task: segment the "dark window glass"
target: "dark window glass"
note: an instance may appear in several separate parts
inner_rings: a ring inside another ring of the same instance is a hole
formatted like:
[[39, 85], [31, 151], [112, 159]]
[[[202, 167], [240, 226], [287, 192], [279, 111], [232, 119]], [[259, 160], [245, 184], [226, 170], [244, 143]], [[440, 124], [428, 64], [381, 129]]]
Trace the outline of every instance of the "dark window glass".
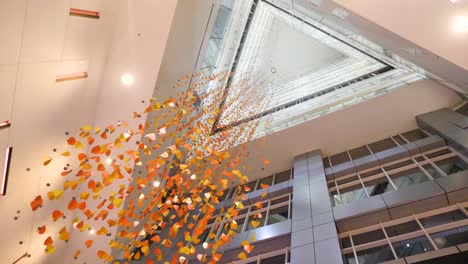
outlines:
[[349, 150], [349, 152], [353, 160], [354, 160], [371, 155], [371, 154], [365, 145], [361, 147], [355, 148], [356, 149]]
[[382, 140], [368, 145], [374, 154], [391, 148], [396, 147], [396, 144], [389, 138]]
[[442, 149], [444, 150], [440, 150], [429, 154], [426, 154], [427, 157], [431, 159], [432, 158], [448, 154], [449, 154], [452, 152], [448, 149]]
[[329, 159], [328, 158], [324, 158], [323, 160], [324, 168], [329, 168], [330, 166]]
[[393, 137], [395, 140], [396, 141], [401, 145], [404, 145], [408, 143], [402, 138], [398, 135], [397, 135]]
[[428, 228], [444, 224], [455, 222], [461, 220], [466, 219], [466, 216], [459, 210], [455, 210], [449, 212], [421, 219], [420, 220], [422, 224], [425, 228]]
[[357, 254], [358, 260], [360, 264], [372, 264], [379, 263], [387, 261], [394, 260], [394, 257], [392, 252], [389, 246], [387, 245], [383, 245], [385, 246], [381, 246], [369, 249], [356, 252]]
[[357, 263], [355, 259], [355, 257], [353, 253], [349, 253], [349, 254], [344, 255], [345, 264], [355, 264]]
[[442, 177], [442, 175], [430, 164], [425, 164], [427, 165], [423, 165], [423, 167], [434, 179]]
[[[248, 221], [247, 228], [246, 226], [246, 231], [250, 230], [264, 226], [265, 221], [266, 217], [266, 212], [264, 211], [265, 212], [253, 214], [249, 216]], [[255, 228], [252, 224], [253, 221], [254, 221], [261, 223], [257, 226]]]
[[402, 134], [408, 141], [413, 142], [427, 137], [427, 136], [424, 132], [419, 129], [416, 129]]
[[372, 196], [395, 190], [394, 189], [393, 186], [389, 183], [386, 177], [384, 175], [384, 177], [364, 183], [368, 192], [369, 196]]
[[274, 199], [271, 200], [271, 205], [274, 205], [285, 202], [289, 200], [289, 197], [287, 196], [285, 196], [280, 198]]
[[457, 228], [437, 233], [431, 234], [431, 236], [439, 249], [466, 243], [468, 243], [468, 226], [464, 226], [464, 227]]
[[271, 209], [267, 225], [273, 224], [281, 222], [288, 220], [288, 205], [280, 207], [279, 208]]
[[466, 116], [468, 116], [468, 103], [465, 104], [460, 108], [455, 112], [457, 112], [462, 114]]
[[262, 189], [261, 183], [262, 184], [267, 185], [267, 186], [271, 186], [272, 184], [273, 179], [273, 175], [260, 179], [259, 183], [257, 187], [257, 189]]
[[407, 161], [400, 162], [392, 165], [386, 166], [384, 168], [387, 173], [390, 172], [395, 169], [411, 165], [412, 164], [414, 164], [412, 160], [405, 160]]
[[342, 248], [348, 248], [352, 246], [350, 241], [349, 237], [344, 237], [346, 238], [342, 238], [341, 241]]
[[331, 201], [333, 206], [341, 205], [342, 204], [340, 200], [339, 199], [338, 195], [336, 191], [332, 192], [330, 194]]
[[454, 157], [436, 162], [435, 163], [438, 167], [448, 175], [461, 171], [468, 169], [468, 165], [461, 159], [457, 156]]
[[276, 184], [288, 181], [290, 180], [291, 172], [291, 170], [286, 170], [288, 171], [279, 172], [281, 173], [276, 174], [275, 179], [275, 184]]
[[393, 182], [398, 189], [407, 187], [412, 185], [421, 183], [429, 180], [429, 179], [419, 168], [415, 168], [406, 171], [398, 172], [400, 173], [391, 174], [390, 176]]
[[340, 189], [340, 196], [342, 204], [345, 204], [367, 198], [367, 196], [365, 192], [360, 183], [357, 184], [353, 186], [344, 189]]
[[263, 264], [284, 264], [285, 262], [286, 257], [285, 254], [281, 254], [281, 255], [276, 256], [263, 259], [260, 260], [260, 263]]
[[385, 239], [385, 236], [382, 230], [380, 229], [379, 229], [365, 233], [357, 235], [353, 235], [352, 237], [354, 245], [355, 246], [362, 245], [360, 244], [365, 244], [371, 242], [380, 240]]
[[416, 221], [412, 221], [408, 222], [400, 224], [394, 226], [386, 227], [385, 229], [387, 233], [388, 236], [391, 237], [409, 233], [414, 232], [420, 230], [420, 228]]
[[331, 160], [331, 164], [334, 166], [350, 161], [349, 157], [346, 151], [341, 153], [337, 154], [330, 157]]
[[426, 237], [427, 236], [421, 236], [416, 238], [415, 238], [398, 242], [396, 242], [392, 244], [396, 253], [399, 258], [401, 258], [414, 255], [421, 253], [422, 253], [434, 250], [430, 243]]
[[421, 162], [425, 160], [425, 158], [423, 156], [419, 156], [414, 159], [418, 162]]

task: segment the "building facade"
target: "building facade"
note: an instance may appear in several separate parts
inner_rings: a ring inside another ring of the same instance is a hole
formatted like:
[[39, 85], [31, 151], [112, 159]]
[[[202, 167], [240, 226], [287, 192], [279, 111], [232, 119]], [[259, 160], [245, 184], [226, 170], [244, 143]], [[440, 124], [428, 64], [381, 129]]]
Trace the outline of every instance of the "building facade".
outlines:
[[[468, 116], [464, 115], [464, 106], [458, 112], [450, 109], [442, 109], [415, 117], [419, 128], [326, 157], [317, 149], [296, 157], [291, 169], [247, 183], [242, 188], [248, 192], [248, 204], [235, 219], [238, 224], [238, 235], [224, 251], [222, 262], [275, 264], [294, 263], [313, 263], [317, 264], [342, 263], [466, 263], [468, 254], [468, 159], [466, 155], [468, 148]], [[249, 240], [255, 245], [254, 256], [242, 261], [237, 261], [237, 254], [242, 251], [241, 244], [245, 240]], [[212, 220], [204, 238], [209, 243], [208, 232], [216, 233], [216, 240], [222, 233], [225, 222]], [[238, 187], [225, 190], [224, 203], [229, 204]], [[249, 217], [255, 216], [261, 223], [256, 229], [250, 224]], [[263, 208], [259, 209], [253, 205], [259, 201], [263, 202]], [[267, 189], [261, 189], [262, 184], [270, 185]], [[264, 191], [268, 196], [262, 198]]]

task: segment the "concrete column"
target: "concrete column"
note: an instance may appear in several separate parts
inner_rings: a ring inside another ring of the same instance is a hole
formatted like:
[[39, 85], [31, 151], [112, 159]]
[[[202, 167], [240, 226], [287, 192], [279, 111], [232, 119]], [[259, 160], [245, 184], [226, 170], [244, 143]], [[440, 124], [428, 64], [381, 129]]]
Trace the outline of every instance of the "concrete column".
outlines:
[[319, 150], [317, 150], [295, 157], [294, 166], [293, 197], [292, 232], [291, 235], [291, 262], [296, 264], [327, 264], [331, 263], [342, 264], [342, 259], [341, 252], [335, 223], [332, 211], [332, 207], [329, 196], [321, 154]]
[[438, 135], [444, 138], [447, 142], [450, 145], [465, 155], [468, 155], [468, 117], [464, 115], [447, 108], [443, 108], [438, 110], [417, 116], [416, 119], [418, 124], [421, 128]]

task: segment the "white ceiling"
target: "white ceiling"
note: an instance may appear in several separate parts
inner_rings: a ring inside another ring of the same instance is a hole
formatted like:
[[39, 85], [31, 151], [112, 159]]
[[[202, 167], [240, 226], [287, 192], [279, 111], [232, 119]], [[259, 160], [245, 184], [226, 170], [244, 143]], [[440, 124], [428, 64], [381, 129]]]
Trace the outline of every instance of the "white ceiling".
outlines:
[[271, 26], [269, 37], [266, 41], [265, 56], [268, 60], [263, 63], [267, 64], [263, 67], [269, 72], [273, 66], [276, 70], [274, 79], [274, 83], [280, 83], [282, 79], [300, 76], [344, 57], [345, 55], [334, 49], [325, 45], [302, 32], [293, 28], [292, 27], [276, 19]]
[[[185, 1], [181, 4], [174, 0], [69, 0], [16, 0], [12, 1], [0, 1], [0, 79], [2, 83], [0, 90], [0, 121], [8, 119], [13, 121], [11, 128], [0, 130], [0, 161], [6, 146], [14, 146], [7, 196], [0, 198], [0, 227], [2, 227], [0, 263], [11, 263], [27, 251], [33, 256], [18, 263], [65, 263], [89, 235], [85, 232], [67, 244], [57, 242], [58, 252], [50, 258], [45, 259], [42, 243], [46, 236], [39, 236], [34, 232], [38, 226], [50, 222], [49, 214], [57, 206], [65, 206], [72, 193], [50, 206], [46, 206], [33, 214], [28, 203], [39, 193], [43, 194], [62, 185], [64, 178], [57, 175], [69, 161], [66, 157], [56, 158], [46, 169], [41, 165], [42, 157], [52, 154], [52, 147], [59, 151], [65, 148], [65, 131], [77, 132], [79, 127], [86, 124], [106, 125], [128, 117], [134, 111], [143, 108], [141, 101], [156, 93], [161, 99], [173, 94], [172, 84], [182, 75], [191, 72], [197, 59], [198, 50], [208, 17], [212, 1]], [[426, 80], [364, 103], [325, 116], [270, 136], [260, 156], [270, 158], [273, 164], [262, 172], [255, 159], [249, 160], [255, 166], [251, 176], [259, 176], [289, 167], [293, 156], [319, 147], [327, 153], [333, 153], [381, 138], [381, 137], [410, 129], [415, 126], [414, 116], [437, 108], [456, 105], [461, 100], [452, 91], [433, 82]], [[467, 37], [455, 37], [442, 30], [418, 31], [424, 25], [442, 28], [449, 16], [463, 10], [437, 4], [438, 0], [414, 0], [425, 7], [412, 14], [400, 11], [406, 7], [412, 9], [416, 7], [404, 0], [390, 1], [336, 0], [351, 10], [387, 28], [444, 58], [467, 69], [467, 55], [463, 49]], [[101, 18], [96, 20], [68, 16], [69, 7], [101, 11]], [[89, 73], [89, 78], [70, 82], [55, 83], [55, 75], [85, 70]], [[93, 250], [83, 251], [79, 263], [97, 263], [95, 249], [106, 247], [106, 241], [100, 241]], [[124, 71], [135, 75], [135, 85], [131, 87], [122, 86], [119, 79]], [[391, 7], [398, 7], [406, 24], [391, 18], [384, 11]], [[51, 235], [65, 225], [70, 225], [70, 215], [67, 219], [48, 226], [47, 234]], [[415, 14], [422, 19], [414, 25], [412, 19]], [[173, 14], [179, 15], [173, 24]], [[414, 98], [418, 98], [418, 104], [414, 104]]]

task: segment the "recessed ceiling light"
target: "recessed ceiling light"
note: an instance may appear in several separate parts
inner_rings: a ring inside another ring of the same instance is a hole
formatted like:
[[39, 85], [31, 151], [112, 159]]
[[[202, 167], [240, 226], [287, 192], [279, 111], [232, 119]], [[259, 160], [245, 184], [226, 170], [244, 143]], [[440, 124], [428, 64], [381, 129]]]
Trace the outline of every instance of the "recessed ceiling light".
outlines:
[[112, 159], [111, 158], [108, 158], [107, 157], [106, 162], [108, 165], [112, 164]]
[[123, 85], [129, 86], [133, 85], [134, 81], [134, 76], [132, 74], [128, 73], [124, 73], [121, 77], [121, 81]]
[[452, 23], [452, 28], [454, 32], [460, 34], [464, 34], [468, 33], [468, 15], [459, 15], [457, 16], [456, 16]]
[[89, 232], [91, 234], [95, 234], [95, 230], [94, 229], [90, 229]]

